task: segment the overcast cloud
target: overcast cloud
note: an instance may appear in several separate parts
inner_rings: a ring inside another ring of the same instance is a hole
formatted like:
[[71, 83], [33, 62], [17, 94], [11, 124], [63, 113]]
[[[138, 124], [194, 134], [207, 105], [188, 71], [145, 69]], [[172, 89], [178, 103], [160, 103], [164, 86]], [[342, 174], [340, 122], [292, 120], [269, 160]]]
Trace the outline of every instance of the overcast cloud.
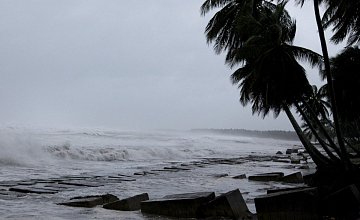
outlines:
[[[157, 129], [170, 128], [179, 129], [202, 128], [241, 128], [265, 130], [270, 129], [281, 129], [290, 130], [291, 126], [283, 114], [275, 121], [271, 115], [264, 120], [257, 116], [252, 116], [250, 106], [243, 108], [238, 101], [239, 95], [236, 86], [231, 85], [229, 78], [232, 71], [224, 63], [224, 57], [215, 55], [211, 46], [207, 45], [203, 32], [209, 17], [200, 17], [199, 9], [203, 1], [165, 0], [134, 0], [130, 1], [108, 0], [0, 0], [0, 121], [3, 126], [14, 125], [64, 127], [107, 127], [125, 129]], [[306, 5], [303, 10], [294, 8], [293, 3], [289, 3], [290, 12], [295, 16], [298, 22], [298, 33], [296, 43], [320, 52], [311, 5]], [[315, 70], [309, 72], [309, 79], [314, 83], [320, 83]]]

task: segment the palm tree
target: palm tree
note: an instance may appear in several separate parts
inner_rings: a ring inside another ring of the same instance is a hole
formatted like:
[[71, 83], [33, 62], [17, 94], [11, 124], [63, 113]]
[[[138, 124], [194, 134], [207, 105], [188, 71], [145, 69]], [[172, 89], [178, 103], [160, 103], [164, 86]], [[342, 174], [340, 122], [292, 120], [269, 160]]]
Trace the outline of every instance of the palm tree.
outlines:
[[320, 167], [329, 167], [332, 161], [320, 153], [310, 142], [306, 137], [290, 111], [290, 106], [301, 101], [303, 95], [309, 93], [309, 83], [306, 77], [305, 71], [296, 59], [305, 59], [314, 65], [319, 64], [321, 60], [321, 56], [307, 49], [298, 47], [291, 45], [295, 36], [295, 23], [288, 15], [284, 9], [285, 3], [282, 3], [273, 10], [269, 9], [262, 10], [262, 16], [256, 21], [262, 31], [255, 34], [248, 39], [237, 52], [237, 59], [246, 63], [232, 74], [233, 84], [239, 84], [240, 92], [240, 100], [243, 105], [252, 104], [253, 113], [257, 113], [265, 116], [272, 110], [276, 116], [284, 109], [301, 141], [312, 157], [315, 163]]
[[[327, 91], [326, 85], [322, 86], [319, 90], [316, 85], [311, 85], [311, 92], [307, 93], [303, 101], [299, 106], [307, 116], [312, 115], [318, 119], [320, 123], [326, 127], [330, 126], [333, 123], [329, 119], [329, 113], [328, 109], [330, 108], [330, 104], [327, 100], [327, 94], [326, 89]], [[311, 140], [317, 140], [316, 136], [313, 132], [309, 124], [304, 122], [301, 127], [303, 128], [305, 133], [309, 138]], [[318, 123], [313, 120], [312, 119], [311, 123], [315, 128], [316, 131], [321, 139], [325, 139], [326, 134], [324, 133], [320, 127], [316, 125]], [[329, 133], [329, 129], [327, 127], [326, 130], [327, 135]]]
[[[203, 16], [213, 8], [222, 7], [209, 22], [205, 31], [208, 42], [214, 42], [215, 53], [227, 52], [226, 62], [232, 66], [240, 63], [244, 64], [232, 74], [233, 84], [238, 84], [240, 89], [240, 100], [243, 105], [252, 104], [253, 113], [267, 115], [271, 110], [276, 117], [282, 110], [286, 113], [301, 141], [319, 167], [333, 167], [339, 165], [339, 159], [344, 157], [318, 118], [317, 114], [312, 110], [311, 105], [303, 98], [307, 94], [311, 94], [309, 85], [304, 70], [297, 60], [309, 61], [313, 65], [319, 65], [322, 60], [321, 56], [305, 48], [297, 47], [292, 44], [296, 30], [295, 23], [284, 9], [286, 2], [275, 5], [266, 1], [236, 0], [207, 0], [201, 8]], [[292, 104], [296, 107], [319, 141], [326, 152], [327, 156], [323, 155], [306, 137], [290, 110]], [[321, 138], [317, 129], [326, 135], [327, 142]], [[306, 104], [307, 108], [301, 108], [299, 103]], [[337, 156], [333, 154], [329, 147], [335, 150]], [[322, 114], [326, 114], [324, 109]]]
[[337, 43], [341, 42], [347, 38], [348, 46], [360, 42], [360, 1], [354, 0], [326, 0], [327, 5], [327, 9], [325, 12], [322, 20], [324, 24], [325, 28], [332, 27], [332, 30], [334, 33], [331, 39], [333, 42]]
[[205, 32], [208, 43], [214, 43], [214, 51], [218, 54], [227, 50], [226, 61], [231, 67], [235, 65], [239, 62], [236, 58], [238, 49], [255, 33], [259, 32], [257, 21], [261, 13], [264, 8], [274, 8], [274, 4], [261, 0], [206, 0], [201, 7], [201, 14], [204, 16], [212, 10], [217, 8], [221, 8], [211, 19], [206, 27]]
[[353, 137], [354, 140], [358, 139], [360, 142], [360, 98], [358, 94], [360, 94], [360, 77], [359, 73], [360, 65], [360, 49], [357, 47], [348, 47], [339, 54], [330, 60], [332, 74], [336, 80], [334, 84], [335, 94], [338, 101], [339, 116], [340, 118], [341, 126], [344, 131], [345, 136], [349, 138]]
[[[353, 169], [350, 167], [352, 166], [349, 158], [347, 150], [345, 147], [344, 139], [342, 133], [340, 125], [338, 107], [334, 89], [334, 81], [333, 77], [331, 73], [330, 65], [330, 61], [328, 53], [327, 45], [325, 37], [324, 29], [321, 18], [319, 8], [320, 3], [324, 2], [328, 3], [333, 0], [313, 0], [313, 5], [315, 14], [316, 24], [317, 24], [319, 37], [324, 61], [324, 74], [325, 74], [328, 86], [327, 85], [331, 108], [332, 112], [335, 131], [340, 151], [340, 156], [343, 161], [347, 170]], [[294, 0], [299, 4], [303, 5], [305, 0]]]
[[[325, 85], [321, 87], [318, 89], [316, 85], [312, 85], [311, 88], [311, 93], [306, 94], [308, 95], [305, 99], [307, 103], [311, 106], [311, 109], [318, 115], [316, 115], [319, 119], [324, 120], [328, 119], [330, 115], [328, 109], [332, 107], [331, 106], [329, 102], [327, 100], [327, 93], [326, 91], [327, 89]], [[308, 111], [303, 105], [301, 107], [306, 111], [304, 112], [308, 112]]]
[[[330, 132], [329, 126], [332, 126], [332, 122], [328, 119], [329, 113], [327, 109], [330, 105], [325, 99], [326, 97], [326, 86], [323, 86], [318, 90], [316, 86], [312, 85], [311, 88], [311, 92], [307, 93], [302, 99], [301, 104], [294, 103], [304, 122], [302, 126], [304, 129], [304, 131], [311, 141], [312, 137], [313, 138], [318, 141], [318, 142], [325, 151], [328, 156], [334, 161], [339, 162], [339, 158], [341, 154], [337, 146], [334, 141], [334, 137]], [[332, 151], [333, 150], [337, 155], [335, 155]]]

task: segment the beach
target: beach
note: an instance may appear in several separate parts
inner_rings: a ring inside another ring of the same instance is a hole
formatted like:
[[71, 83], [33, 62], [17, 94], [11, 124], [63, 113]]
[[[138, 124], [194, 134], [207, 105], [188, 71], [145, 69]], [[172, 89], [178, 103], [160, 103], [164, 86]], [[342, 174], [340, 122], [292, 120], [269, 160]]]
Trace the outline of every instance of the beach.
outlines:
[[[115, 195], [121, 199], [147, 192], [151, 200], [167, 195], [180, 193], [203, 192], [214, 192], [218, 195], [239, 188], [251, 212], [256, 212], [253, 198], [266, 194], [267, 189], [302, 186], [302, 184], [287, 183], [270, 181], [266, 182], [251, 181], [246, 178], [233, 178], [244, 174], [248, 176], [261, 173], [276, 172], [282, 172], [286, 175], [296, 172], [305, 173], [309, 170], [300, 169], [303, 164], [294, 164], [274, 161], [273, 158], [278, 150], [285, 153], [286, 149], [299, 145], [298, 141], [220, 134], [210, 132], [176, 131], [159, 130], [155, 131], [124, 131], [104, 129], [84, 129], [4, 128], [0, 130], [2, 135], [0, 163], [1, 168], [0, 177], [0, 203], [0, 213], [3, 219], [168, 219], [163, 216], [146, 215], [138, 211], [127, 212], [103, 209], [100, 205], [94, 208], [84, 208], [63, 206], [58, 204], [76, 196], [99, 195], [109, 193]], [[11, 187], [20, 188], [25, 186], [38, 188], [47, 182], [53, 186], [62, 181], [79, 181], [88, 185], [68, 187], [50, 194], [26, 193], [6, 193]]]

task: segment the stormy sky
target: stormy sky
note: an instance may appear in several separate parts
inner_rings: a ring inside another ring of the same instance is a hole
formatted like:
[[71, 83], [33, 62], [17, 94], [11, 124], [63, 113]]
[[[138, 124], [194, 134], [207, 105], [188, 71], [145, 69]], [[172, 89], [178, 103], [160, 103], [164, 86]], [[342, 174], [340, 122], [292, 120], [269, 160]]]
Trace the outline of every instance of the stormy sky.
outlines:
[[[283, 114], [275, 121], [271, 114], [264, 120], [260, 117], [252, 115], [250, 106], [244, 107], [238, 102], [239, 94], [237, 87], [232, 85], [229, 79], [232, 70], [224, 64], [224, 55], [215, 55], [211, 45], [207, 45], [203, 30], [210, 17], [201, 17], [199, 9], [203, 1], [197, 0], [134, 0], [130, 1], [110, 0], [0, 0], [0, 126], [96, 127], [127, 129], [165, 129], [216, 128], [240, 128], [264, 130], [273, 129], [291, 130], [291, 125]], [[296, 8], [291, 1], [287, 7], [297, 21], [298, 29], [296, 44], [320, 52], [315, 23], [311, 5], [305, 5], [303, 9]], [[316, 70], [309, 70], [308, 75], [312, 83], [321, 84], [317, 76]], [[336, 53], [336, 47], [331, 46], [331, 55]]]

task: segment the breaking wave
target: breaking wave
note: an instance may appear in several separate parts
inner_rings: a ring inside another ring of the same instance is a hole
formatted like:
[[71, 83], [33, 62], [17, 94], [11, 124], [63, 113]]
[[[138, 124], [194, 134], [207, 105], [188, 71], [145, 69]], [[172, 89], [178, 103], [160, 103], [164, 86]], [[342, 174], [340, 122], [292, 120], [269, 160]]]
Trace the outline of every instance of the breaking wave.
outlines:
[[67, 159], [79, 160], [100, 161], [122, 161], [129, 160], [129, 154], [127, 150], [115, 150], [115, 149], [111, 147], [99, 149], [92, 149], [84, 148], [80, 149], [72, 148], [69, 144], [65, 144], [61, 146], [52, 146], [47, 148], [46, 150], [52, 155], [58, 158]]
[[25, 132], [19, 132], [15, 133], [6, 131], [0, 131], [0, 166], [26, 166], [39, 163], [41, 161], [46, 160], [47, 156], [40, 144], [35, 141], [31, 136]]

